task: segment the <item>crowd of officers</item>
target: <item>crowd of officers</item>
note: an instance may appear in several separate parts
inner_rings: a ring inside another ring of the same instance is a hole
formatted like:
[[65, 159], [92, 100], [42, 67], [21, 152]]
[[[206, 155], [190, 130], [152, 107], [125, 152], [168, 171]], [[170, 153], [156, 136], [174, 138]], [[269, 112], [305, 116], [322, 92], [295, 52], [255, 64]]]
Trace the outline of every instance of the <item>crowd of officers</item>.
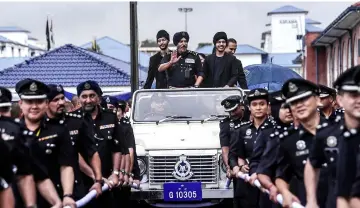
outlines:
[[[317, 85], [305, 79], [291, 79], [285, 82], [280, 91], [268, 93], [266, 89], [254, 89], [249, 92], [244, 100], [239, 96], [231, 96], [222, 101], [225, 111], [229, 112], [229, 116], [220, 122], [220, 141], [222, 149], [222, 154], [227, 170], [227, 177], [233, 179], [234, 187], [234, 207], [267, 207], [281, 207], [276, 197], [280, 193], [283, 197], [283, 207], [290, 207], [296, 202], [308, 208], [356, 208], [360, 207], [360, 73], [360, 66], [356, 66], [347, 70], [336, 79], [332, 88], [322, 85]], [[243, 174], [247, 174], [251, 177], [245, 181], [238, 177]], [[254, 180], [258, 180], [263, 188], [259, 189], [254, 184]], [[269, 194], [265, 193], [265, 189], [269, 190]]]
[[[83, 197], [91, 190], [96, 190], [96, 199], [84, 207], [128, 207], [131, 190], [131, 185], [139, 185], [140, 171], [137, 162], [134, 135], [128, 118], [124, 117], [127, 106], [127, 102], [108, 96], [102, 96], [102, 90], [96, 82], [89, 80], [79, 84], [77, 88], [77, 95], [81, 104], [80, 108], [71, 112], [65, 112], [65, 101], [64, 90], [61, 85], [47, 85], [39, 81], [31, 79], [24, 79], [17, 83], [15, 89], [20, 98], [19, 104], [21, 111], [21, 117], [12, 117], [11, 112], [12, 93], [7, 89], [0, 86], [0, 127], [1, 131], [0, 148], [0, 208], [22, 207], [31, 208], [47, 208], [51, 207], [60, 208], [65, 206], [76, 207], [75, 202]], [[109, 185], [111, 192], [102, 192], [102, 187], [105, 183]]]

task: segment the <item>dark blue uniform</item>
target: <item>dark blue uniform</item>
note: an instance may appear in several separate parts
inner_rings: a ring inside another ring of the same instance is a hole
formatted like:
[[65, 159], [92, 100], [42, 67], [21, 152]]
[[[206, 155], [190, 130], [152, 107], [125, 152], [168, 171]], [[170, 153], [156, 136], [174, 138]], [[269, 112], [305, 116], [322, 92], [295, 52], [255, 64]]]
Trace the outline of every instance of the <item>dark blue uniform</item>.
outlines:
[[[172, 67], [167, 70], [168, 78], [168, 86], [171, 87], [181, 88], [186, 87], [191, 87], [195, 85], [196, 80], [195, 76], [203, 76], [201, 60], [200, 59], [196, 52], [188, 50], [182, 54], [177, 54], [181, 57], [179, 61], [171, 66]], [[164, 56], [163, 61], [162, 59], [161, 64], [169, 62], [171, 58], [171, 54], [169, 54]]]

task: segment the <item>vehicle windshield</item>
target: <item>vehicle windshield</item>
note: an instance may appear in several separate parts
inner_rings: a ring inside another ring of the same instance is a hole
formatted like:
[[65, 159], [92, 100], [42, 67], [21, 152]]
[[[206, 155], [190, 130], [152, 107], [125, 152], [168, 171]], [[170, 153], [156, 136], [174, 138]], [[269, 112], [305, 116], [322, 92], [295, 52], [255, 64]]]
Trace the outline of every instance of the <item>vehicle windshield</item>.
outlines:
[[225, 116], [229, 115], [224, 110], [223, 106], [220, 104], [222, 100], [231, 95], [241, 95], [241, 90], [234, 88], [220, 88], [218, 89], [187, 89], [153, 90], [145, 90], [137, 91], [133, 100], [134, 104], [132, 111], [132, 117], [135, 122], [157, 122], [163, 119], [169, 118], [169, 116], [179, 116], [179, 118], [170, 121], [201, 121], [215, 115], [218, 116]]

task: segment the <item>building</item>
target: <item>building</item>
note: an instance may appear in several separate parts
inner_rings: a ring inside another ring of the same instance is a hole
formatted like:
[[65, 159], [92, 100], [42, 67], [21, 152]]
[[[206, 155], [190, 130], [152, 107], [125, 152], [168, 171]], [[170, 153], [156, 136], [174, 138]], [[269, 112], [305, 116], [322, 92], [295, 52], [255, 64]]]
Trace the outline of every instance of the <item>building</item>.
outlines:
[[261, 49], [268, 53], [268, 58], [272, 63], [292, 69], [302, 76], [304, 77], [305, 75], [302, 64], [304, 44], [304, 38], [305, 34], [322, 31], [322, 29], [318, 27], [321, 23], [317, 21], [307, 18], [308, 11], [290, 5], [286, 5], [271, 11], [267, 14], [270, 18], [270, 23], [266, 24], [266, 31], [261, 34]]
[[[243, 67], [254, 64], [261, 64], [266, 62], [267, 58], [267, 53], [262, 50], [247, 44], [238, 44], [237, 47], [236, 53], [234, 55], [240, 60], [241, 60]], [[214, 46], [210, 45], [207, 45], [197, 49], [196, 52], [201, 53], [207, 55], [211, 54]]]
[[[148, 41], [143, 41], [139, 49], [139, 51], [149, 54], [151, 56], [152, 56], [158, 52], [160, 51], [160, 49], [157, 44], [158, 43], [154, 41], [150, 41], [146, 40]], [[173, 43], [169, 43], [169, 46], [168, 46], [170, 50], [176, 50], [177, 48]]]
[[360, 63], [360, 52], [359, 48], [360, 40], [360, 1], [350, 6], [344, 11], [320, 33], [310, 33], [305, 37], [306, 47], [305, 54], [306, 58], [302, 61], [307, 74], [306, 79], [310, 80], [316, 83], [319, 83], [331, 86], [336, 78], [345, 70]]
[[17, 27], [0, 27], [0, 58], [21, 57], [27, 57], [36, 56], [44, 53], [45, 51], [40, 44], [37, 43], [37, 39], [30, 36], [29, 35], [30, 32], [24, 29]]
[[[23, 62], [0, 72], [0, 82], [2, 86], [10, 89], [16, 99], [17, 95], [14, 88], [17, 82], [26, 78], [30, 78], [38, 80], [48, 84], [61, 84], [68, 93], [76, 94], [76, 87], [79, 83], [90, 79], [98, 82], [104, 93], [110, 93], [130, 92], [130, 71], [131, 67], [129, 63], [104, 55], [92, 52], [82, 48], [69, 44], [50, 51], [42, 55], [31, 58]], [[141, 82], [145, 81], [147, 74], [145, 68], [139, 66], [139, 81]]]

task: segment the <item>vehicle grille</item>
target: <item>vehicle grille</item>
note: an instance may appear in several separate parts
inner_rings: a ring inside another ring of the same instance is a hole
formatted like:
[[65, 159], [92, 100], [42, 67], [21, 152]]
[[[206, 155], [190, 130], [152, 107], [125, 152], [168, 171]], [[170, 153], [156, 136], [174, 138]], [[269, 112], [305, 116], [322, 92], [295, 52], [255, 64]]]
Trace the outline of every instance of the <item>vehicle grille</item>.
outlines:
[[[218, 183], [218, 167], [217, 163], [218, 163], [216, 155], [203, 155], [201, 156], [187, 156], [186, 159], [190, 164], [193, 175], [188, 181], [199, 181], [205, 184]], [[179, 156], [149, 156], [149, 184], [161, 184], [167, 182], [175, 182], [180, 181], [175, 178], [172, 174], [175, 169], [175, 165], [179, 160]]]

